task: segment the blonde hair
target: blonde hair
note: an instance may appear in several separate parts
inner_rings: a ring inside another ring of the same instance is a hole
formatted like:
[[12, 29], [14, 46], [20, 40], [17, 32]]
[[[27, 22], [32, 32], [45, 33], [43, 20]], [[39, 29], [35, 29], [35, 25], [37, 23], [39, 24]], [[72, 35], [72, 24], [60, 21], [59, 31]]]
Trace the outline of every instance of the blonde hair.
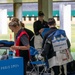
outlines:
[[9, 24], [9, 26], [14, 26], [12, 27], [20, 26], [20, 23], [18, 18], [14, 17], [13, 18]]
[[14, 18], [10, 21], [15, 22], [13, 21], [19, 22], [19, 19], [15, 17], [12, 17]]
[[13, 18], [9, 24], [9, 26], [12, 25], [10, 26], [15, 26], [16, 28], [16, 25], [20, 26], [21, 24], [21, 27], [24, 27], [24, 23], [21, 22], [21, 20], [20, 22], [18, 18], [14, 17]]
[[18, 25], [19, 26], [17, 22], [16, 21], [12, 22], [12, 20], [9, 24], [9, 26], [17, 27], [16, 26]]

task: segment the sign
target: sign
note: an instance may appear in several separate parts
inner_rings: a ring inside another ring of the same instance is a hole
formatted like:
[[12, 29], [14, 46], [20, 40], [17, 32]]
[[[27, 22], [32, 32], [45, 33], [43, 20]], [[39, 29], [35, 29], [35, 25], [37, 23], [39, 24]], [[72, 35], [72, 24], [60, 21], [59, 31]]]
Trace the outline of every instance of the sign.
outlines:
[[54, 37], [56, 38], [52, 40], [52, 44], [53, 44], [54, 51], [58, 51], [67, 49], [68, 47], [66, 37], [63, 37], [63, 34], [62, 37], [57, 37], [59, 38]]
[[11, 59], [3, 60], [0, 61], [0, 75], [24, 75], [23, 72], [23, 58], [19, 57], [21, 58], [15, 58]]

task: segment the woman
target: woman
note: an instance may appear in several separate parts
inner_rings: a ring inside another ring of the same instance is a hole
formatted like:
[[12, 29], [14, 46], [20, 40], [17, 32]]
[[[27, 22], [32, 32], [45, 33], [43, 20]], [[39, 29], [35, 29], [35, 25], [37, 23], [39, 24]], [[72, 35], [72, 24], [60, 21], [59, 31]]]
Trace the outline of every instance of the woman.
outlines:
[[29, 55], [30, 57], [29, 52], [30, 47], [29, 42], [29, 37], [27, 33], [26, 34], [25, 30], [22, 29], [20, 25], [20, 22], [19, 21], [15, 22], [17, 21], [12, 21], [9, 23], [9, 27], [12, 31], [13, 32], [16, 34], [15, 41], [15, 45], [13, 47], [12, 45], [10, 49], [13, 50], [11, 51], [16, 50], [16, 56], [20, 56], [23, 57], [24, 65], [24, 75], [26, 75], [26, 69], [27, 63], [29, 59]]
[[[27, 33], [29, 37], [29, 40], [30, 46], [34, 47], [34, 33], [30, 30], [26, 28], [25, 29], [25, 24], [20, 21], [20, 22], [22, 29], [24, 29]], [[19, 20], [19, 19], [15, 17], [12, 19], [12, 22], [16, 21], [18, 24]]]

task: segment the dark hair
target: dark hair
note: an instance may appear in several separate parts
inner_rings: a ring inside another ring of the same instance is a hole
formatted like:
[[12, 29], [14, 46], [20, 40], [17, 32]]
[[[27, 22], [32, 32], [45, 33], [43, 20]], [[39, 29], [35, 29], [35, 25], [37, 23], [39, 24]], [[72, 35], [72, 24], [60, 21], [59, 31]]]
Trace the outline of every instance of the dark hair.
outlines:
[[44, 13], [41, 11], [39, 11], [38, 14], [38, 16], [44, 16]]
[[54, 18], [49, 18], [48, 21], [48, 25], [54, 25], [56, 22]]

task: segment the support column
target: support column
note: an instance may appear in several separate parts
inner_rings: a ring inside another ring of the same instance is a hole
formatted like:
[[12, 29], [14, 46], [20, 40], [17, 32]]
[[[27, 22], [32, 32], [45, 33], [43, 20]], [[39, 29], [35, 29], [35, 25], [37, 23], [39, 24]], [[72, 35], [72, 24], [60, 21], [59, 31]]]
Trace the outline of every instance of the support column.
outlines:
[[13, 6], [14, 16], [15, 17], [19, 18], [20, 21], [22, 21], [22, 0], [14, 0]]
[[48, 18], [54, 17], [53, 16], [52, 14], [53, 10], [53, 1], [51, 0], [38, 0], [38, 11], [43, 11], [45, 15], [45, 19], [47, 22]]
[[[14, 4], [13, 2], [13, 14], [14, 12], [13, 16], [16, 17], [21, 21], [22, 21], [22, 0], [13, 0]], [[16, 35], [17, 34], [14, 34], [14, 39]]]

